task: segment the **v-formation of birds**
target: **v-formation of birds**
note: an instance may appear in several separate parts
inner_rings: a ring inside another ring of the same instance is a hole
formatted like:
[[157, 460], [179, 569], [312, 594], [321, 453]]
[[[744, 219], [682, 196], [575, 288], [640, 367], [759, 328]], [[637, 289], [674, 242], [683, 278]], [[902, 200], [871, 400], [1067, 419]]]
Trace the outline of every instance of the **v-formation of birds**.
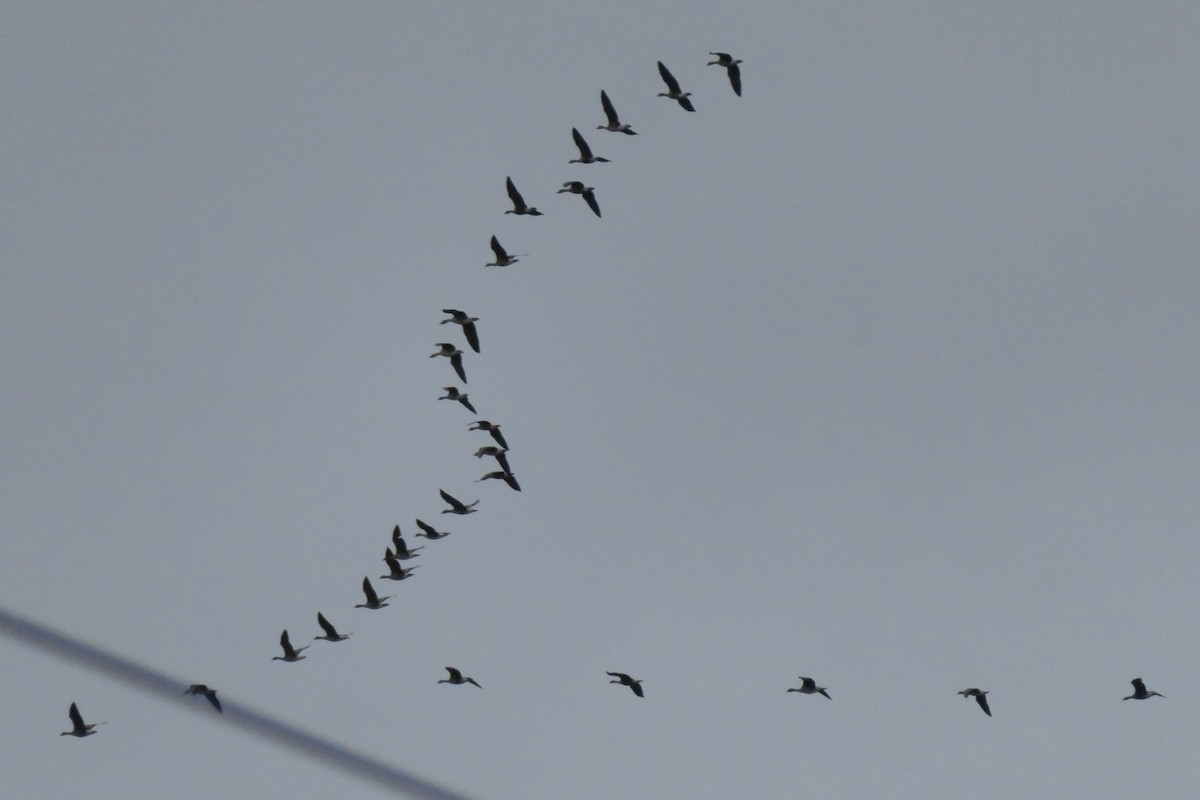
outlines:
[[[508, 462], [509, 446], [497, 423], [482, 419], [472, 422], [468, 430], [488, 432], [496, 444], [479, 447], [474, 456], [493, 458], [500, 469], [487, 472], [475, 482], [500, 479], [515, 491], [522, 491]], [[400, 564], [417, 557], [422, 547], [409, 548], [397, 524], [392, 531], [392, 541], [383, 558], [389, 571], [379, 579], [401, 581], [410, 578], [416, 568]], [[475, 317], [461, 310], [448, 308], [441, 311], [449, 316], [440, 323], [458, 325], [470, 349], [477, 354], [482, 351]], [[696, 112], [689, 92], [683, 90], [675, 77], [660, 60], [656, 65], [667, 90], [657, 95], [677, 102], [686, 112]], [[607, 91], [601, 90], [600, 98], [606, 121], [596, 129], [633, 136], [638, 133], [621, 121]], [[724, 67], [735, 95], [742, 96], [740, 61], [727, 53], [713, 51], [714, 59], [706, 64]], [[468, 383], [461, 350], [452, 343], [440, 342], [429, 358], [446, 357], [462, 384]], [[577, 179], [564, 182], [557, 193], [579, 194], [596, 217], [602, 216], [594, 188]], [[527, 204], [510, 176], [505, 185], [513, 207], [503, 213], [519, 216], [543, 216], [543, 212]], [[596, 156], [578, 128], [570, 129], [579, 157], [568, 162], [584, 164], [611, 163], [608, 158]], [[368, 576], [364, 576], [361, 587], [365, 600], [354, 607], [375, 610], [386, 608], [394, 595], [378, 596]], [[441, 488], [438, 493], [447, 506], [440, 513], [464, 516], [476, 512], [479, 499], [465, 503]], [[293, 647], [288, 630], [283, 629], [279, 642], [283, 655], [271, 659], [291, 663], [303, 660], [310, 646]], [[60, 734], [81, 738], [92, 735], [99, 723], [86, 724], [75, 702], [68, 709], [73, 729]], [[315, 618], [323, 634], [313, 638], [338, 644], [353, 634], [340, 632], [319, 610]], [[184, 693], [202, 697], [218, 712], [224, 711], [215, 689], [204, 684], [191, 684]], [[645, 698], [642, 681], [625, 673], [608, 671], [611, 683], [628, 687], [638, 698]], [[518, 262], [493, 235], [489, 243], [496, 259], [485, 266], [505, 267]], [[801, 685], [785, 690], [790, 693], [817, 694], [832, 699], [826, 688], [816, 684], [815, 678], [800, 676]], [[446, 666], [447, 677], [436, 681], [440, 684], [483, 686], [454, 667]], [[466, 394], [454, 386], [446, 386], [440, 399], [456, 401], [473, 414], [478, 413]], [[992, 715], [985, 690], [974, 687], [957, 692], [965, 698], [974, 698], [985, 715]], [[1122, 700], [1142, 700], [1164, 695], [1147, 689], [1141, 678], [1132, 679], [1133, 693]], [[432, 541], [451, 535], [417, 519], [418, 536]]]

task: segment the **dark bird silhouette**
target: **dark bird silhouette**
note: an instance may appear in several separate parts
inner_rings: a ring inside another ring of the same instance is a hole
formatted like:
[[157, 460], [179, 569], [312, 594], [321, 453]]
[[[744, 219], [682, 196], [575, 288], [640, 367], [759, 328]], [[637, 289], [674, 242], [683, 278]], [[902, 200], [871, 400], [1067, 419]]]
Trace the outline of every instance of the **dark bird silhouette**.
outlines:
[[484, 431], [489, 432], [494, 440], [505, 450], [509, 449], [508, 445], [500, 431], [500, 425], [492, 423], [486, 420], [477, 420], [470, 425], [469, 430], [476, 431]]
[[710, 55], [716, 56], [717, 60], [711, 61], [706, 65], [717, 65], [725, 67], [733, 90], [737, 96], [741, 97], [741, 81], [740, 70], [737, 64], [744, 63], [739, 59], [733, 59], [730, 54], [710, 51]]
[[528, 206], [514, 184], [509, 176], [506, 183], [508, 194], [515, 208], [505, 211], [506, 214], [511, 213], [517, 215], [528, 215], [537, 216], [543, 214], [534, 207]]
[[477, 329], [474, 323], [478, 321], [478, 317], [473, 317], [462, 311], [454, 309], [443, 309], [443, 313], [450, 314], [450, 318], [443, 320], [440, 324], [454, 323], [461, 326], [464, 334], [470, 346], [476, 353], [480, 353], [480, 348]]
[[409, 549], [401, 533], [399, 525], [395, 525], [392, 534], [392, 541], [395, 548], [394, 558], [398, 560], [406, 560], [420, 556], [416, 552], [417, 550], [424, 549], [420, 546]]
[[812, 678], [801, 676], [802, 685], [798, 688], [789, 688], [787, 692], [798, 692], [808, 694], [815, 694], [819, 693], [829, 699], [832, 699], [827, 692], [825, 687], [818, 687]]
[[475, 507], [479, 501], [478, 499], [469, 504], [465, 504], [455, 498], [444, 490], [439, 489], [439, 494], [446, 503], [451, 507], [447, 509], [443, 509], [441, 513], [451, 513], [461, 515], [465, 515], [476, 511]]
[[612, 103], [604, 90], [601, 90], [601, 101], [607, 119], [607, 123], [603, 125], [597, 126], [597, 128], [614, 132], [620, 132], [630, 135], [637, 135], [629, 125], [620, 123], [617, 113]]
[[519, 261], [519, 259], [509, 255], [499, 242], [497, 237], [493, 234], [490, 244], [496, 258], [495, 262], [489, 262], [484, 266], [499, 267], [504, 267]]
[[988, 692], [973, 687], [957, 692], [965, 697], [974, 697], [981, 708], [989, 717], [992, 716], [986, 697]]
[[568, 181], [563, 184], [563, 188], [556, 192], [561, 193], [567, 192], [581, 195], [585, 201], [598, 218], [602, 215], [594, 194], [594, 187], [585, 186], [583, 182], [579, 181]]
[[474, 407], [469, 401], [469, 394], [460, 392], [455, 386], [442, 387], [447, 394], [438, 398], [440, 400], [450, 400], [459, 402], [473, 414], [478, 413]]
[[417, 567], [413, 567], [407, 568], [402, 566], [398, 560], [394, 558], [386, 558], [385, 561], [390, 571], [390, 574], [379, 576], [383, 579], [386, 579], [399, 581], [408, 578]]
[[438, 680], [438, 684], [447, 683], [455, 685], [459, 685], [469, 683], [479, 688], [483, 688], [472, 678], [463, 676], [460, 670], [453, 667], [445, 667], [449, 674], [447, 678]]
[[432, 540], [440, 539], [450, 535], [450, 532], [441, 532], [419, 519], [414, 520], [421, 532], [415, 535]]
[[73, 726], [72, 730], [60, 733], [60, 735], [68, 735], [81, 738], [97, 733], [94, 729], [97, 725], [105, 723], [99, 723], [85, 724], [75, 702], [72, 702], [69, 709], [69, 716], [72, 722]]
[[571, 159], [568, 163], [580, 163], [584, 164], [599, 163], [610, 163], [608, 159], [602, 157], [594, 156], [588, 144], [584, 138], [576, 128], [572, 128], [572, 135], [575, 143], [580, 152], [580, 158], [576, 159]]
[[485, 446], [479, 448], [474, 455], [478, 458], [485, 456], [490, 456], [494, 457], [502, 469], [507, 472], [511, 471], [506, 455], [506, 451], [502, 448], [494, 446]]
[[280, 644], [284, 652], [284, 656], [275, 656], [271, 660], [281, 660], [287, 662], [293, 662], [307, 658], [299, 654], [304, 650], [308, 649], [308, 645], [297, 649], [292, 647], [287, 630], [284, 629], [280, 638]]
[[605, 673], [615, 679], [609, 683], [627, 686], [639, 697], [645, 697], [641, 685], [642, 681], [634, 678], [627, 674], [616, 672], [607, 672]]
[[1144, 700], [1154, 696], [1166, 697], [1155, 691], [1148, 691], [1141, 677], [1130, 680], [1135, 692], [1131, 695], [1121, 699], [1126, 700], [1133, 699], [1140, 700]]
[[204, 696], [213, 707], [219, 712], [223, 712], [222, 706], [217, 696], [217, 691], [204, 684], [192, 684], [183, 692], [186, 694]]
[[690, 112], [694, 112], [695, 110], [690, 99], [691, 92], [682, 92], [678, 82], [661, 61], [657, 62], [659, 72], [668, 89], [667, 93], [659, 93], [658, 96], [667, 97], [677, 101], [681, 107]]
[[364, 576], [362, 587], [366, 600], [364, 604], [356, 604], [355, 608], [366, 608], [376, 610], [387, 606], [386, 600], [390, 599], [393, 596], [378, 597], [368, 578]]
[[322, 613], [318, 611], [317, 616], [318, 623], [324, 632], [324, 635], [314, 637], [314, 639], [321, 639], [333, 642], [338, 642], [348, 639], [352, 634], [348, 633], [344, 634], [340, 634], [334, 626], [326, 619]]
[[438, 343], [436, 346], [440, 349], [429, 356], [432, 358], [442, 356], [448, 358], [460, 380], [465, 384], [467, 381], [462, 360], [462, 351], [456, 348], [453, 344], [447, 343]]
[[503, 480], [514, 490], [520, 492], [521, 488], [513, 473], [501, 470], [487, 472], [479, 479], [475, 482], [479, 482], [490, 479], [498, 479]]

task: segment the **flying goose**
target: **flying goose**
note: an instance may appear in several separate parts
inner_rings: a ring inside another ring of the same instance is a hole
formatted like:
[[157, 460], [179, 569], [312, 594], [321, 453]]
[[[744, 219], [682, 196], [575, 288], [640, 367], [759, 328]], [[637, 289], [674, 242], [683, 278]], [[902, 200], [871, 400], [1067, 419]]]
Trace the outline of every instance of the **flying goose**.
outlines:
[[455, 371], [464, 384], [467, 382], [462, 360], [462, 351], [456, 348], [453, 344], [447, 343], [436, 343], [439, 350], [430, 355], [430, 359], [440, 356], [448, 357]]
[[508, 194], [515, 208], [503, 212], [507, 214], [511, 213], [517, 215], [530, 215], [537, 216], [543, 214], [535, 207], [527, 206], [512, 180], [508, 176], [506, 185]]
[[717, 65], [725, 67], [733, 90], [737, 96], [741, 97], [741, 85], [740, 70], [737, 64], [744, 63], [739, 59], [733, 59], [730, 54], [710, 51], [710, 55], [716, 56], [717, 60], [711, 61], [706, 65]]
[[223, 712], [222, 706], [217, 696], [217, 691], [204, 684], [192, 684], [183, 693], [193, 695], [203, 695], [214, 708], [219, 712]]
[[802, 685], [798, 688], [789, 688], [787, 692], [798, 692], [808, 694], [814, 694], [818, 693], [829, 699], [832, 699], [827, 692], [825, 687], [818, 687], [813, 679], [809, 677], [805, 677], [801, 676]]
[[368, 577], [364, 577], [362, 587], [366, 600], [364, 604], [356, 604], [355, 608], [366, 608], [376, 610], [387, 606], [386, 600], [390, 599], [393, 596], [378, 597], [370, 582]]
[[438, 684], [447, 683], [455, 685], [460, 685], [469, 683], [479, 688], [483, 688], [472, 678], [463, 676], [459, 669], [452, 667], [445, 667], [449, 674], [447, 678], [438, 680]]
[[579, 181], [568, 181], [563, 184], [563, 188], [557, 191], [557, 193], [567, 192], [581, 195], [598, 218], [602, 215], [594, 194], [594, 187], [585, 186], [583, 182]]
[[399, 560], [407, 560], [413, 558], [418, 557], [417, 550], [424, 549], [420, 546], [409, 549], [401, 533], [399, 525], [395, 525], [392, 534], [392, 541], [395, 547], [395, 552], [394, 557]]
[[502, 448], [494, 446], [483, 446], [476, 450], [475, 457], [480, 458], [486, 455], [494, 457], [505, 472], [511, 471], [506, 455], [506, 450]]
[[681, 107], [690, 112], [694, 112], [695, 110], [689, 98], [691, 94], [690, 92], [682, 92], [678, 82], [661, 61], [657, 62], [659, 73], [669, 89], [666, 93], [659, 93], [658, 96], [667, 97], [677, 101]]
[[93, 728], [102, 723], [85, 724], [75, 702], [72, 702], [69, 711], [69, 715], [74, 728], [70, 731], [61, 732], [60, 735], [69, 735], [81, 738], [91, 735], [97, 732]]
[[390, 572], [389, 574], [380, 576], [382, 579], [386, 579], [399, 581], [410, 577], [416, 566], [407, 568], [402, 566], [398, 560], [394, 558], [389, 558], [385, 560]]
[[469, 394], [460, 392], [455, 386], [442, 387], [447, 394], [438, 398], [440, 400], [450, 400], [459, 402], [473, 414], [478, 413], [474, 407], [469, 401]]
[[490, 479], [498, 479], [503, 480], [514, 490], [520, 492], [521, 488], [516, 479], [514, 474], [506, 470], [498, 470], [486, 473], [479, 479], [475, 482], [479, 482]]
[[479, 503], [478, 499], [469, 504], [464, 504], [449, 494], [444, 490], [439, 489], [439, 493], [443, 500], [451, 506], [449, 509], [443, 509], [441, 513], [451, 513], [461, 515], [465, 515], [477, 511], [474, 507]]
[[956, 692], [964, 697], [974, 697], [981, 708], [989, 717], [992, 716], [986, 696], [989, 692], [974, 687]]
[[443, 313], [451, 315], [448, 319], [441, 321], [441, 324], [453, 323], [461, 326], [464, 334], [470, 346], [476, 353], [480, 353], [480, 348], [477, 330], [474, 324], [479, 318], [473, 317], [462, 311], [454, 309], [443, 309]]
[[492, 423], [486, 420], [477, 420], [470, 425], [469, 430], [476, 431], [487, 431], [500, 446], [506, 450], [510, 449], [500, 431], [500, 425]]
[[314, 637], [314, 640], [321, 639], [333, 642], [338, 642], [349, 638], [353, 634], [340, 634], [337, 630], [323, 615], [319, 610], [316, 617], [319, 625], [323, 630], [326, 635]]
[[634, 678], [627, 674], [616, 672], [606, 672], [606, 674], [616, 679], [610, 680], [610, 684], [618, 684], [627, 686], [639, 697], [645, 697], [641, 685], [642, 681]]
[[587, 142], [576, 128], [572, 128], [572, 134], [574, 141], [580, 152], [580, 158], [576, 159], [572, 159], [567, 163], [575, 163], [588, 164], [600, 162], [606, 163], [610, 163], [609, 159], [601, 157], [594, 156]]
[[511, 257], [499, 242], [497, 237], [493, 234], [490, 244], [497, 261], [486, 263], [485, 266], [492, 267], [504, 267], [519, 261], [519, 258]]
[[637, 135], [629, 125], [620, 123], [617, 113], [605, 91], [601, 90], [601, 100], [603, 108], [607, 118], [607, 124], [598, 126], [596, 128], [615, 132], [620, 132], [630, 135]]
[[432, 540], [443, 538], [451, 534], [449, 532], [442, 532], [438, 531], [432, 526], [417, 518], [415, 522], [422, 532], [415, 535]]
[[284, 652], [284, 656], [275, 656], [271, 660], [281, 660], [287, 662], [293, 662], [307, 658], [300, 654], [303, 650], [308, 649], [308, 645], [297, 649], [292, 647], [288, 633], [284, 628], [280, 638], [280, 644]]
[[1131, 695], [1121, 699], [1126, 700], [1133, 699], [1140, 700], [1144, 700], [1154, 696], [1166, 697], [1155, 691], [1148, 691], [1141, 677], [1130, 680], [1135, 692]]

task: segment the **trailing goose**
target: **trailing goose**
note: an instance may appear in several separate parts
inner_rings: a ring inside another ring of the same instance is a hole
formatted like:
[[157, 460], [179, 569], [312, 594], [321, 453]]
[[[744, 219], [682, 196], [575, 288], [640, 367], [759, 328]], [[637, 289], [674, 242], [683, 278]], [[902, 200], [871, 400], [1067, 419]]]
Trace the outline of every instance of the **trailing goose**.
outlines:
[[315, 636], [314, 640], [320, 639], [335, 642], [343, 641], [349, 638], [353, 634], [340, 634], [337, 630], [323, 615], [319, 610], [317, 616], [318, 623], [324, 632], [324, 636]]
[[585, 186], [583, 182], [579, 181], [568, 181], [563, 184], [563, 188], [557, 191], [557, 193], [567, 192], [581, 195], [585, 201], [598, 218], [602, 215], [594, 194], [594, 187]]
[[356, 604], [355, 608], [366, 608], [376, 610], [386, 607], [388, 603], [384, 602], [393, 596], [378, 597], [370, 582], [368, 577], [364, 577], [362, 587], [365, 596], [366, 602], [362, 604]]
[[469, 504], [465, 504], [455, 498], [444, 490], [439, 489], [439, 494], [446, 503], [451, 507], [447, 509], [443, 509], [441, 513], [451, 513], [461, 515], [465, 515], [476, 511], [475, 507], [479, 501], [478, 499]]
[[450, 535], [450, 532], [441, 532], [419, 519], [414, 520], [421, 532], [415, 535], [432, 540], [436, 540]]
[[94, 729], [97, 725], [105, 723], [99, 723], [85, 724], [75, 702], [72, 702], [69, 709], [69, 716], [73, 725], [73, 729], [69, 731], [61, 732], [60, 735], [68, 735], [81, 738], [97, 733]]
[[741, 83], [740, 70], [737, 64], [744, 63], [739, 59], [733, 59], [730, 54], [710, 51], [710, 55], [716, 56], [717, 60], [708, 62], [707, 65], [718, 65], [726, 68], [729, 79], [734, 92], [737, 96], [741, 97]]
[[506, 451], [502, 448], [494, 446], [485, 446], [479, 448], [474, 455], [478, 458], [485, 456], [491, 456], [495, 458], [502, 469], [506, 472], [511, 471], [506, 455]]
[[292, 647], [287, 629], [284, 629], [280, 638], [280, 644], [284, 652], [284, 656], [275, 656], [271, 660], [281, 660], [287, 662], [293, 662], [307, 658], [299, 654], [304, 650], [308, 649], [308, 645], [297, 649]]
[[490, 479], [498, 479], [503, 480], [514, 490], [520, 492], [521, 488], [513, 473], [503, 470], [488, 472], [475, 482], [479, 482]]
[[418, 557], [417, 550], [424, 549], [420, 546], [409, 549], [401, 533], [399, 525], [395, 525], [392, 534], [392, 541], [395, 548], [395, 552], [394, 557], [399, 560], [407, 560], [413, 558]]
[[489, 432], [494, 440], [505, 450], [509, 449], [508, 445], [500, 431], [500, 425], [484, 420], [478, 420], [470, 424], [469, 430], [476, 431], [484, 431]]
[[603, 108], [607, 118], [607, 123], [603, 125], [597, 126], [597, 128], [614, 132], [620, 132], [630, 135], [637, 135], [629, 125], [620, 123], [617, 113], [605, 91], [601, 90], [601, 100]]
[[641, 686], [642, 680], [632, 678], [629, 674], [614, 672], [606, 672], [606, 674], [614, 678], [614, 680], [610, 680], [610, 684], [618, 684], [628, 686], [637, 697], [645, 697]]
[[222, 707], [217, 695], [217, 691], [204, 684], [192, 684], [183, 693], [193, 695], [203, 695], [213, 707], [219, 712], [223, 713]]
[[453, 323], [461, 326], [464, 334], [470, 346], [476, 353], [480, 353], [480, 348], [477, 330], [474, 323], [478, 321], [478, 318], [470, 316], [465, 312], [454, 309], [443, 309], [443, 313], [451, 315], [448, 319], [441, 321], [441, 324]]
[[479, 688], [483, 688], [472, 678], [463, 676], [459, 669], [452, 667], [444, 667], [448, 672], [448, 677], [438, 681], [439, 684], [446, 683], [456, 685], [460, 685], [469, 683]]
[[1144, 700], [1154, 696], [1166, 697], [1155, 691], [1148, 691], [1141, 677], [1130, 680], [1135, 692], [1131, 695], [1121, 699], [1126, 700], [1133, 699], [1140, 700]]
[[691, 92], [682, 92], [678, 82], [661, 61], [657, 62], [658, 69], [663, 80], [667, 84], [668, 92], [658, 94], [658, 96], [667, 97], [677, 101], [681, 107], [690, 112], [694, 112], [695, 110], [690, 100]]
[[825, 687], [818, 687], [812, 678], [801, 676], [802, 685], [798, 688], [789, 688], [787, 692], [798, 692], [808, 694], [815, 694], [819, 693], [829, 699], [832, 699], [827, 692]]
[[534, 207], [528, 206], [514, 184], [509, 176], [506, 183], [508, 194], [515, 208], [505, 211], [506, 214], [525, 215], [539, 216], [543, 214]]
[[494, 262], [490, 262], [484, 265], [490, 267], [504, 267], [519, 261], [519, 259], [509, 255], [503, 246], [499, 242], [497, 237], [493, 234], [490, 244], [496, 259]]
[[462, 360], [462, 351], [456, 348], [453, 344], [447, 343], [437, 343], [438, 350], [429, 356], [432, 358], [442, 356], [448, 358], [460, 380], [465, 384], [467, 381]]
[[460, 392], [455, 386], [442, 387], [447, 394], [438, 398], [440, 400], [448, 400], [457, 401], [474, 414], [478, 413], [474, 407], [469, 401], [469, 394]]
[[579, 163], [583, 164], [600, 163], [610, 163], [610, 160], [602, 157], [594, 156], [588, 144], [584, 138], [576, 128], [572, 128], [572, 134], [574, 141], [580, 152], [580, 158], [576, 159], [572, 159], [567, 163]]
[[974, 687], [956, 692], [964, 697], [974, 697], [980, 707], [989, 717], [992, 716], [986, 696], [989, 692]]
[[379, 577], [386, 579], [399, 581], [408, 578], [417, 567], [416, 566], [408, 568], [402, 566], [396, 558], [384, 559], [391, 573]]

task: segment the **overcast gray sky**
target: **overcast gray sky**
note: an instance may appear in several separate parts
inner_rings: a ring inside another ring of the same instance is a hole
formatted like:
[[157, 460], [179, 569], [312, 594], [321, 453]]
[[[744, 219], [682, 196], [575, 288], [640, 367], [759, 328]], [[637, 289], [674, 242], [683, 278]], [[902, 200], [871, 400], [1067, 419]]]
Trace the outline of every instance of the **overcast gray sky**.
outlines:
[[[0, 236], [0, 603], [487, 800], [643, 797], [1196, 797], [1200, 440], [1200, 155], [1200, 7], [1193, 3], [761, 3], [697, 12], [694, 2], [634, 3], [7, 3], [0, 7]], [[7, 797], [378, 797], [380, 791], [223, 725], [10, 641], [1, 641], [0, 793]], [[522, 494], [489, 480], [466, 409], [436, 399], [455, 378], [433, 344], [464, 339], [440, 321], [447, 306], [477, 315], [483, 353], [464, 355], [470, 396], [483, 418], [502, 423]], [[416, 516], [454, 531], [423, 549], [412, 581], [376, 581], [394, 523], [416, 544]], [[658, 59], [694, 94], [695, 115], [659, 96]], [[71, 700], [102, 727], [89, 739], [59, 738]], [[602, 88], [640, 136], [600, 132]], [[355, 610], [364, 574], [396, 598], [382, 611]], [[744, 97], [734, 96], [710, 49], [743, 58]], [[508, 174], [544, 217], [504, 216]], [[571, 178], [595, 187], [603, 218], [557, 187]], [[471, 517], [440, 515], [439, 487], [480, 505]], [[271, 660], [285, 626], [309, 657], [293, 665]], [[574, 165], [573, 125], [610, 164]], [[317, 609], [354, 638], [315, 643]], [[801, 674], [816, 677], [834, 699], [785, 693]], [[971, 685], [991, 690], [992, 719], [954, 692]], [[645, 679], [645, 700], [607, 682], [606, 669]], [[1169, 699], [1121, 703], [1136, 675]], [[521, 262], [486, 270], [493, 233]], [[437, 685], [446, 664], [460, 667], [485, 687]]]

